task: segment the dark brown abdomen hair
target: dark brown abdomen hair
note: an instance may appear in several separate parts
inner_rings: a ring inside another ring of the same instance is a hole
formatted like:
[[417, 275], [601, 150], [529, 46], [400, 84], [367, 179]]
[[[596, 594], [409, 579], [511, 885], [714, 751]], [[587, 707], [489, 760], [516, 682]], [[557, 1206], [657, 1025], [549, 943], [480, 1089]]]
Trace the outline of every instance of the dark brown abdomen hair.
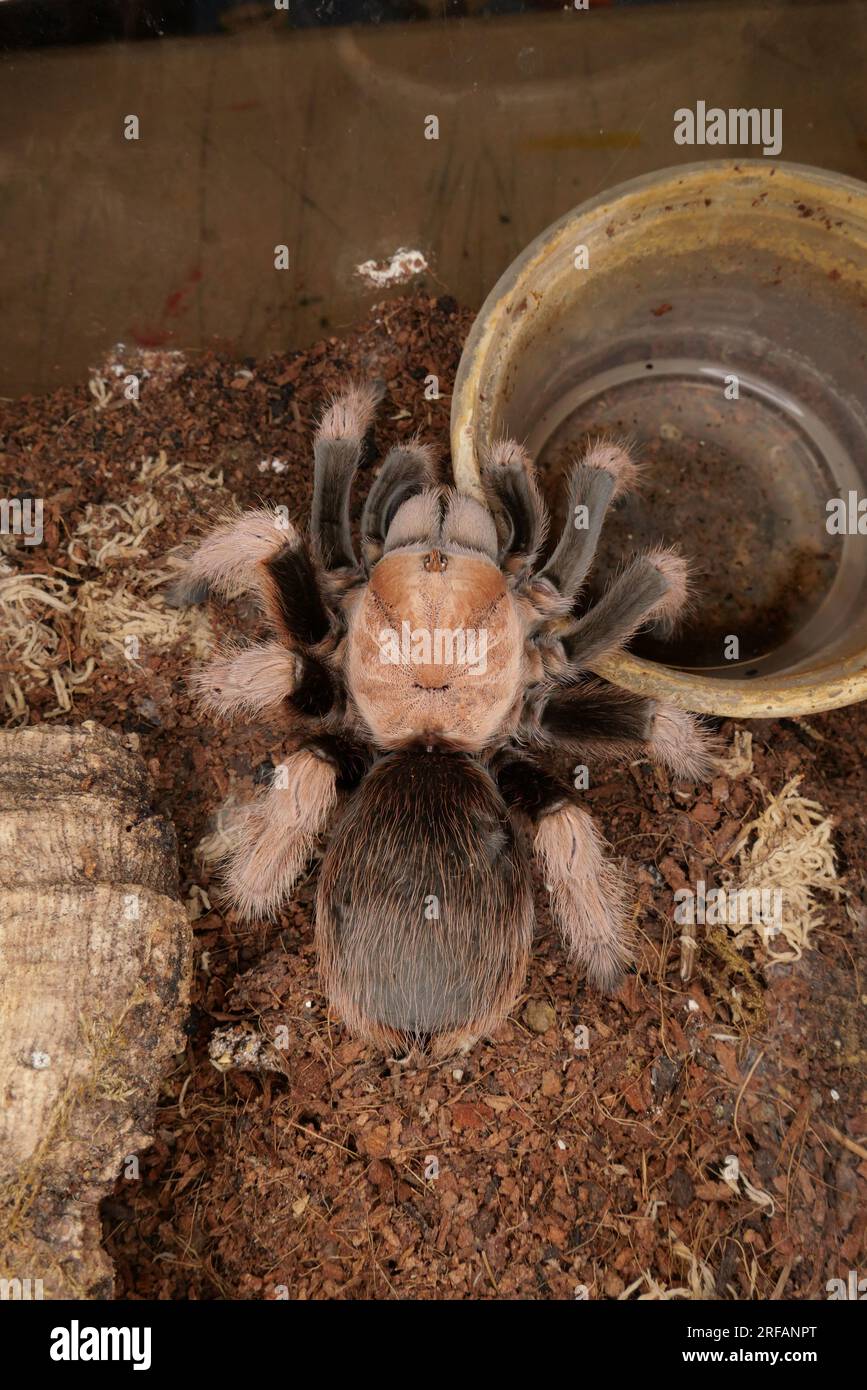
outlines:
[[319, 877], [315, 936], [327, 996], [353, 1033], [384, 1046], [405, 1048], [428, 1043], [438, 1055], [446, 1054], [494, 1029], [510, 1010], [525, 978], [534, 920], [531, 880], [523, 846], [517, 839], [501, 796], [487, 771], [469, 756], [440, 750], [409, 749], [391, 753], [376, 763], [349, 802], [331, 837]]

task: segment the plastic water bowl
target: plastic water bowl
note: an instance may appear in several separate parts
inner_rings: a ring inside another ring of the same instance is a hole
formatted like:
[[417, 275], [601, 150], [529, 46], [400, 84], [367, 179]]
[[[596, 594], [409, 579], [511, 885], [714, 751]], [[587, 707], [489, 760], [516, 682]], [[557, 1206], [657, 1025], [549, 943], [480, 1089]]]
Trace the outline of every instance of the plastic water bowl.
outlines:
[[686, 165], [628, 182], [567, 214], [538, 237], [500, 278], [478, 315], [461, 359], [452, 405], [452, 450], [458, 486], [477, 489], [480, 451], [503, 434], [523, 440], [536, 460], [557, 524], [563, 524], [563, 473], [588, 440], [604, 433], [631, 437], [645, 468], [641, 490], [615, 506], [605, 527], [594, 584], [600, 585], [632, 549], [675, 541], [693, 565], [694, 607], [676, 637], [664, 643], [648, 632], [626, 653], [599, 663], [598, 672], [628, 689], [699, 711], [745, 717], [793, 715], [830, 708], [867, 697], [867, 185], [829, 172], [763, 160]]

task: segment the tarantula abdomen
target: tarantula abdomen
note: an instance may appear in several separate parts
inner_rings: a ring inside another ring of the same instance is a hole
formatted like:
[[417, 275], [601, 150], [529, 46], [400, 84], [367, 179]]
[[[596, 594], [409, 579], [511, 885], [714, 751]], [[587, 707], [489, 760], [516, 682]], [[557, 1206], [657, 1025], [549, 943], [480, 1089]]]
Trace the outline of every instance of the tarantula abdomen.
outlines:
[[441, 1056], [490, 1031], [505, 1016], [522, 985], [527, 969], [534, 919], [532, 885], [526, 851], [491, 774], [468, 755], [417, 747], [387, 754], [377, 762], [347, 804], [330, 837], [319, 877], [315, 934], [325, 990], [352, 1031], [390, 1047], [404, 1049], [431, 1043]]

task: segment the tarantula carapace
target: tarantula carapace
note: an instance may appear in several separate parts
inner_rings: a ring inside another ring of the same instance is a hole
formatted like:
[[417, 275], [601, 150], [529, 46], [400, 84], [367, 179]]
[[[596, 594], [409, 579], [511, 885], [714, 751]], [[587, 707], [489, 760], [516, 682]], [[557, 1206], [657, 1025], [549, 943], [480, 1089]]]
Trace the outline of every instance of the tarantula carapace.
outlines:
[[525, 980], [534, 922], [527, 830], [569, 955], [582, 963], [593, 986], [615, 991], [631, 955], [626, 893], [571, 776], [572, 765], [612, 755], [648, 756], [685, 777], [703, 776], [709, 763], [706, 736], [693, 716], [594, 679], [586, 669], [649, 623], [671, 625], [686, 599], [686, 565], [677, 555], [661, 549], [633, 557], [593, 607], [581, 597], [607, 506], [632, 480], [635, 470], [625, 449], [611, 442], [594, 445], [569, 475], [567, 524], [548, 559], [540, 561], [548, 519], [530, 461], [516, 442], [494, 445], [481, 470], [488, 505], [436, 483], [431, 452], [415, 440], [390, 449], [372, 485], [361, 515], [361, 557], [356, 556], [350, 523], [350, 488], [378, 400], [373, 389], [355, 385], [327, 408], [316, 436], [312, 514], [309, 538], [268, 508], [238, 515], [207, 535], [176, 583], [175, 603], [253, 590], [273, 628], [273, 640], [219, 656], [195, 678], [204, 704], [221, 715], [277, 715], [292, 734], [294, 750], [276, 767], [273, 784], [245, 808], [225, 875], [228, 893], [244, 915], [269, 916], [287, 899], [321, 837], [327, 839], [317, 890], [315, 935], [326, 993], [351, 1030], [390, 1049], [429, 1045], [438, 1056], [467, 1046], [506, 1017]]

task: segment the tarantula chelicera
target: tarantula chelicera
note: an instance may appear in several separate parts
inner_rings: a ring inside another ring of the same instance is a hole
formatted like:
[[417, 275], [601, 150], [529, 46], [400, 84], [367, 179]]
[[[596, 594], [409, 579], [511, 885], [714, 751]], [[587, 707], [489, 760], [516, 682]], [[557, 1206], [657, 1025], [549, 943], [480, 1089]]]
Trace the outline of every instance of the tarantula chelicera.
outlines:
[[271, 916], [289, 896], [321, 837], [327, 837], [317, 890], [315, 934], [325, 991], [351, 1031], [388, 1048], [429, 1045], [438, 1056], [467, 1046], [506, 1017], [525, 980], [534, 922], [527, 830], [569, 955], [583, 964], [592, 985], [614, 991], [631, 956], [626, 890], [570, 777], [571, 765], [610, 755], [648, 756], [683, 776], [702, 777], [709, 766], [706, 736], [694, 717], [591, 677], [586, 669], [649, 623], [671, 625], [686, 600], [686, 564], [669, 550], [650, 551], [632, 558], [593, 607], [581, 597], [607, 506], [632, 481], [635, 469], [624, 447], [599, 442], [574, 466], [568, 481], [568, 517], [550, 557], [540, 560], [548, 519], [530, 460], [512, 440], [494, 445], [481, 470], [487, 505], [435, 482], [431, 451], [413, 440], [388, 451], [361, 513], [361, 556], [356, 555], [350, 523], [350, 490], [378, 398], [372, 388], [355, 385], [327, 408], [315, 438], [312, 515], [309, 538], [268, 508], [241, 514], [207, 535], [176, 583], [174, 603], [253, 591], [272, 626], [273, 640], [218, 656], [195, 679], [204, 704], [221, 715], [278, 715], [293, 736], [294, 749], [276, 769], [273, 784], [247, 807], [224, 874], [231, 899], [246, 916]]

